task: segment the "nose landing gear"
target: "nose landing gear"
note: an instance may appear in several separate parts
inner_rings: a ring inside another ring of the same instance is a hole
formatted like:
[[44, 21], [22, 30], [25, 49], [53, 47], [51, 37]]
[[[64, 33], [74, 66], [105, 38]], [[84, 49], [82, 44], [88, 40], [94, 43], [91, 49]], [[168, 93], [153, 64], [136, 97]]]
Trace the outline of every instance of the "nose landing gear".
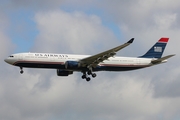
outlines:
[[20, 67], [20, 73], [23, 74], [24, 72], [22, 67]]

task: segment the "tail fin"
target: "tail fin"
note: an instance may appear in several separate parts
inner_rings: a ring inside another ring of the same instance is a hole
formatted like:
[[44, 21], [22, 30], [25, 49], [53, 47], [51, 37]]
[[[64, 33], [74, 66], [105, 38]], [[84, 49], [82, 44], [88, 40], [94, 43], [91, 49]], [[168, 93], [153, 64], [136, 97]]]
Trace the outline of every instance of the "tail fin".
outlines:
[[142, 56], [139, 57], [146, 58], [161, 58], [162, 55], [165, 49], [166, 45], [168, 42], [169, 38], [161, 38], [147, 53]]

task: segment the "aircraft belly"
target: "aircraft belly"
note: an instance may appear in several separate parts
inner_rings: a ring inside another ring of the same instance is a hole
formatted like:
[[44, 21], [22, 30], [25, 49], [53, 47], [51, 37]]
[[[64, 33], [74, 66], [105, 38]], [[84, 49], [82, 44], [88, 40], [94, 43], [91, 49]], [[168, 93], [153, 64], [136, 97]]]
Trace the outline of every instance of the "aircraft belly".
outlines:
[[102, 66], [100, 67], [95, 69], [95, 71], [127, 71], [139, 69], [143, 68], [145, 67], [139, 67], [141, 66], [137, 67], [133, 66], [129, 67], [122, 67], [124, 66], [120, 67], [106, 66]]
[[36, 62], [18, 62], [13, 64], [16, 66], [24, 67], [31, 68], [43, 68], [58, 69], [65, 69], [65, 65], [61, 63], [50, 63]]
[[105, 65], [99, 66], [94, 69], [94, 71], [126, 71], [139, 69], [151, 66], [149, 65], [110, 65], [109, 64]]

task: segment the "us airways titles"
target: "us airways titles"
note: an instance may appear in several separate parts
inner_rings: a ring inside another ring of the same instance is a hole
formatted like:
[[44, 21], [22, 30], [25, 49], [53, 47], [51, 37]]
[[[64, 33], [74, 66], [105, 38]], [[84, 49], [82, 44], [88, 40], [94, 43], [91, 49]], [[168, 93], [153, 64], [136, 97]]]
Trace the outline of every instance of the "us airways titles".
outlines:
[[41, 54], [35, 53], [35, 56], [38, 57], [68, 57], [68, 55], [62, 54]]

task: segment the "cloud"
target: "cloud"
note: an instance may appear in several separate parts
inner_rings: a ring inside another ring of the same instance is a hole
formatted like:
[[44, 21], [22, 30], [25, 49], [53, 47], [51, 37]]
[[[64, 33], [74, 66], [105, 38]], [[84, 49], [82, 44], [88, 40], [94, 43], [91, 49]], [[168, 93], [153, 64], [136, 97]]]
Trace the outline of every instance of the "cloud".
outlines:
[[144, 1], [140, 0], [137, 0], [133, 1], [127, 1], [129, 2], [123, 1], [116, 1], [112, 2], [108, 1], [105, 1], [105, 4], [101, 4], [101, 7], [110, 14], [108, 14], [112, 17], [111, 19], [118, 24], [122, 32], [126, 37], [130, 36], [134, 36], [136, 38], [142, 43], [146, 45], [146, 46], [153, 43], [154, 41], [163, 36], [168, 37], [170, 37], [170, 39], [175, 39], [176, 41], [177, 42], [175, 43], [180, 42], [176, 40], [178, 37], [177, 36], [180, 28], [178, 27], [179, 15], [179, 1], [175, 0], [172, 2], [169, 1], [153, 0]]
[[[72, 118], [77, 119], [108, 119], [116, 119], [114, 120], [123, 119], [152, 119], [157, 117], [153, 117], [160, 113], [163, 108], [167, 108], [172, 104], [165, 105], [166, 101], [161, 99], [157, 99], [152, 97], [153, 91], [153, 86], [149, 86], [150, 84], [150, 79], [142, 82], [141, 80], [142, 76], [137, 76], [132, 79], [132, 77], [125, 75], [120, 75], [116, 77], [110, 81], [108, 77], [104, 74], [99, 74], [98, 79], [94, 80], [89, 83], [80, 79], [76, 74], [67, 78], [60, 78], [53, 75], [48, 78], [50, 82], [50, 87], [47, 89], [43, 89], [37, 85], [43, 80], [47, 79], [48, 75], [42, 73], [32, 74], [27, 71], [24, 75], [18, 75], [14, 73], [10, 76], [5, 78], [10, 81], [2, 82], [1, 80], [1, 85], [3, 86], [4, 92], [1, 92], [1, 95], [4, 99], [4, 103], [2, 104], [3, 112], [1, 112], [1, 118], [6, 119], [10, 119], [14, 117], [14, 119], [39, 119], [45, 120], [54, 116], [57, 118], [70, 119]], [[12, 78], [16, 76], [16, 81]], [[8, 111], [8, 115], [7, 116], [6, 111]], [[171, 118], [171, 115], [168, 116]]]
[[[9, 109], [11, 109], [10, 114], [16, 118], [13, 119], [36, 119], [40, 118], [45, 119], [46, 117], [50, 117], [55, 116], [59, 118], [70, 119], [68, 118], [83, 119], [92, 119], [90, 118], [99, 119], [109, 119], [113, 118], [115, 119], [124, 118], [133, 119], [134, 117], [139, 118], [143, 116], [153, 115], [157, 113], [160, 109], [158, 103], [151, 96], [152, 94], [149, 88], [149, 81], [143, 82], [136, 80], [140, 78], [136, 78], [132, 81], [131, 77], [124, 76], [126, 77], [119, 76], [110, 81], [104, 77], [99, 76], [99, 80], [88, 83], [88, 85], [86, 81], [82, 81], [76, 82], [79, 80], [78, 76], [74, 75], [64, 79], [52, 75], [49, 79], [51, 86], [45, 90], [36, 85], [42, 80], [46, 79], [47, 76], [44, 74], [31, 74], [27, 72], [22, 76], [18, 75], [14, 81], [13, 77], [17, 76], [16, 74], [12, 74], [8, 79], [9, 81], [1, 83], [5, 91], [4, 92], [3, 96], [6, 102], [3, 104], [4, 112]], [[7, 114], [0, 116], [5, 119], [11, 118], [11, 116], [7, 116]], [[122, 80], [117, 81], [120, 77]], [[149, 109], [146, 112], [145, 109]], [[147, 106], [147, 101], [149, 103]], [[128, 115], [131, 114], [131, 116]]]
[[80, 54], [84, 53], [89, 54], [93, 52], [97, 51], [97, 49], [101, 49], [104, 47], [108, 47], [101, 43], [108, 43], [111, 41], [112, 45], [116, 43], [117, 42], [112, 32], [102, 25], [101, 20], [98, 16], [94, 15], [87, 15], [81, 12], [77, 12], [69, 13], [61, 11], [55, 11], [51, 12], [41, 12], [36, 14], [35, 19], [37, 23], [38, 28], [40, 32], [39, 36], [37, 38], [35, 45], [36, 49], [43, 49], [44, 52], [57, 52], [61, 51], [61, 53], [73, 53]]
[[52, 8], [57, 8], [65, 1], [63, 0], [54, 0], [50, 1], [46, 0], [39, 0], [37, 1], [33, 0], [29, 1], [19, 0], [13, 1], [15, 0], [8, 0], [6, 1], [2, 0], [4, 1], [3, 4], [7, 6], [11, 7], [11, 9], [25, 9], [34, 10], [32, 11], [37, 10], [44, 10]]
[[[6, 33], [8, 25], [9, 25], [8, 19], [5, 14], [4, 15], [1, 11], [0, 13], [0, 38], [1, 42], [0, 46], [1, 50], [0, 53], [1, 57], [3, 58], [7, 57], [7, 53], [9, 53], [13, 50], [14, 46], [11, 42], [9, 36], [8, 38], [8, 34]], [[4, 59], [0, 59], [2, 60]]]
[[150, 0], [146, 1], [138, 0], [132, 1], [132, 0], [127, 2], [125, 1], [114, 1], [116, 2], [105, 1], [106, 4], [101, 4], [102, 7], [105, 7], [105, 10], [108, 12], [112, 13], [111, 15], [117, 20], [115, 21], [121, 23], [121, 25], [125, 24], [126, 25], [132, 29], [141, 29], [145, 28], [150, 27], [154, 24], [153, 17], [154, 15], [159, 14], [164, 14], [162, 13], [170, 14], [176, 12], [178, 12], [179, 6], [179, 1], [175, 0], [174, 1], [174, 2], [167, 1], [163, 1], [157, 0], [159, 1], [154, 0]]

